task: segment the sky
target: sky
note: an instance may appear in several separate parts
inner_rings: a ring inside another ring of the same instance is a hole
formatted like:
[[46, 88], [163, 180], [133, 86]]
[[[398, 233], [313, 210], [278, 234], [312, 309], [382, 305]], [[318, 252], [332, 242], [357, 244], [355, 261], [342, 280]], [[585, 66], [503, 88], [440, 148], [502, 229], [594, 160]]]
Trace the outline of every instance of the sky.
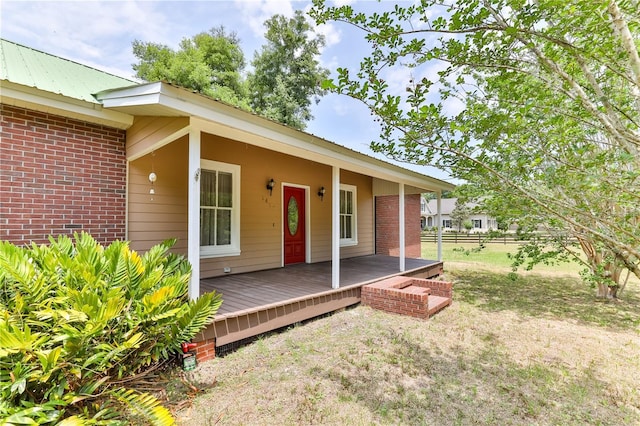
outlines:
[[[132, 40], [164, 44], [177, 49], [181, 40], [220, 25], [238, 34], [247, 64], [264, 43], [265, 21], [276, 13], [291, 17], [296, 9], [309, 10], [310, 1], [281, 0], [117, 1], [29, 1], [1, 0], [0, 5], [0, 36], [8, 40], [127, 78], [134, 78], [133, 63], [137, 62], [132, 52]], [[378, 127], [368, 110], [362, 105], [344, 95], [329, 94], [321, 98], [321, 102], [313, 107], [314, 118], [304, 131], [358, 151], [389, 161], [369, 149], [369, 143], [378, 138]], [[333, 22], [314, 29], [325, 36], [326, 45], [319, 59], [322, 66], [331, 70], [334, 77], [337, 66], [356, 70], [360, 59], [369, 51], [362, 33], [347, 25]], [[327, 2], [331, 5], [351, 4], [355, 9], [372, 12], [390, 8], [396, 3], [410, 5], [409, 1], [371, 1], [338, 0]], [[433, 168], [397, 163], [403, 167], [451, 182], [448, 175]], [[388, 80], [405, 87], [411, 77], [401, 72]]]

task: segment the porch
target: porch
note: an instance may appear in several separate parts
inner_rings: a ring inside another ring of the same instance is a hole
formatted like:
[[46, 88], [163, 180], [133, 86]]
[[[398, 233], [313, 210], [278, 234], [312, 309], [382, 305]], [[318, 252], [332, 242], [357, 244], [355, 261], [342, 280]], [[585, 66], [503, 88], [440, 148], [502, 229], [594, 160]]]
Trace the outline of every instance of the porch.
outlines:
[[[217, 347], [231, 343], [359, 303], [361, 299], [361, 287], [366, 284], [399, 275], [427, 278], [435, 277], [442, 273], [443, 263], [438, 261], [405, 258], [405, 272], [399, 272], [399, 257], [372, 255], [340, 260], [340, 288], [331, 289], [332, 267], [331, 262], [292, 265], [287, 267], [234, 275], [205, 279], [200, 281], [200, 293], [210, 292], [214, 290], [222, 294], [223, 303], [213, 323], [197, 336], [194, 341]], [[198, 350], [199, 358], [203, 351]], [[209, 358], [202, 353], [203, 358]]]

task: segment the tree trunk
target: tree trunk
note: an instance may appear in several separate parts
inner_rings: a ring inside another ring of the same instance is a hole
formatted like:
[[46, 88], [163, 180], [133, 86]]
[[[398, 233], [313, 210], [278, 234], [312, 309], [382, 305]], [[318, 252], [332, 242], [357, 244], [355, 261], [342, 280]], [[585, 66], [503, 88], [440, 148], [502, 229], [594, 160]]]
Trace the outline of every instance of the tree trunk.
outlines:
[[609, 288], [606, 284], [602, 283], [598, 283], [597, 290], [597, 298], [600, 299], [604, 299], [608, 298]]

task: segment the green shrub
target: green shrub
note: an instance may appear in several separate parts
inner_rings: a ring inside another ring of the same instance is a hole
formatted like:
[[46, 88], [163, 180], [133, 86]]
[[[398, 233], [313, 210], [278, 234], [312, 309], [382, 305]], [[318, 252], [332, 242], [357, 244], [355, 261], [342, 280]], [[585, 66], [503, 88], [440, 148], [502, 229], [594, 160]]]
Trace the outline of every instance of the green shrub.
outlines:
[[137, 418], [152, 424], [174, 424], [171, 415], [154, 397], [121, 387], [128, 379], [178, 351], [181, 342], [188, 341], [211, 320], [221, 303], [220, 295], [213, 293], [206, 294], [194, 302], [188, 300], [189, 264], [184, 258], [168, 252], [175, 240], [167, 241], [152, 248], [142, 256], [131, 250], [126, 242], [115, 242], [103, 249], [89, 234], [76, 234], [74, 240], [68, 237], [51, 238], [49, 245], [20, 248], [7, 242], [0, 242], [0, 424], [126, 424]]

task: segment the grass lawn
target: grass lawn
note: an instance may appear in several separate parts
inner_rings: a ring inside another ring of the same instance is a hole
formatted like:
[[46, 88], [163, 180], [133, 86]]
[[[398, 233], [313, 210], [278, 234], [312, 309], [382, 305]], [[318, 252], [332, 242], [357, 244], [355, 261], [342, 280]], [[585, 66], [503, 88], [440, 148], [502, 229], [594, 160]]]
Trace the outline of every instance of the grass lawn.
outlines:
[[431, 424], [435, 425], [498, 424], [582, 425], [587, 424], [640, 425], [640, 287], [636, 281], [629, 284], [621, 302], [596, 302], [593, 290], [580, 283], [574, 271], [551, 270], [508, 277], [508, 262], [502, 265], [504, 252], [496, 253], [487, 252], [480, 258], [454, 262], [445, 251], [447, 276], [454, 281], [454, 304], [426, 322], [358, 306], [261, 339], [227, 356], [201, 364], [195, 372], [183, 373], [166, 390], [171, 399], [184, 392], [193, 396], [175, 412], [181, 425], [308, 425]]
[[[509, 254], [515, 254], [517, 250], [518, 246], [514, 244], [506, 244], [494, 243], [486, 244], [484, 249], [477, 251], [472, 251], [480, 246], [474, 243], [443, 243], [443, 259], [445, 263], [454, 262], [458, 264], [462, 263], [470, 267], [494, 268], [497, 267], [510, 269], [513, 261], [509, 258]], [[541, 264], [534, 267], [533, 272], [548, 273], [577, 274], [583, 267], [576, 262], [570, 263], [560, 263], [556, 265], [547, 265]], [[426, 259], [437, 259], [437, 245], [434, 243], [422, 243], [422, 257]], [[521, 272], [524, 272], [524, 267], [521, 267]]]

